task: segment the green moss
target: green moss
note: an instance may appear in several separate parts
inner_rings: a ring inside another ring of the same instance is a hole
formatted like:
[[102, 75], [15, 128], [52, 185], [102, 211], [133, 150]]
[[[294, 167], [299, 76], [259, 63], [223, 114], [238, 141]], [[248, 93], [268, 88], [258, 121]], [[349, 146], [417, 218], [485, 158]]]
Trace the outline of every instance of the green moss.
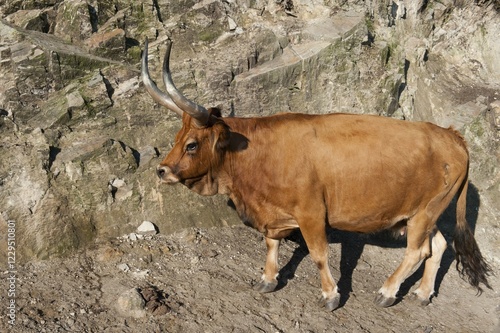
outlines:
[[369, 34], [373, 36], [375, 36], [375, 25], [373, 19], [368, 14], [366, 15], [365, 16], [365, 24], [367, 28]]
[[222, 31], [219, 29], [213, 29], [212, 27], [207, 29], [206, 29], [199, 34], [198, 36], [199, 40], [210, 43], [213, 42], [221, 35]]
[[133, 61], [139, 61], [141, 58], [141, 48], [138, 46], [134, 46], [127, 49], [127, 57]]
[[81, 77], [82, 73], [87, 73], [95, 69], [99, 68], [104, 67], [101, 61], [77, 55], [72, 55], [60, 54], [61, 79], [66, 80], [70, 80]]
[[469, 125], [469, 129], [472, 134], [477, 137], [481, 137], [485, 134], [485, 130], [483, 126], [483, 122], [482, 122], [480, 117], [478, 117]]
[[487, 29], [484, 24], [480, 24], [480, 26], [479, 26], [481, 34], [483, 38], [486, 37], [486, 36], [488, 33]]

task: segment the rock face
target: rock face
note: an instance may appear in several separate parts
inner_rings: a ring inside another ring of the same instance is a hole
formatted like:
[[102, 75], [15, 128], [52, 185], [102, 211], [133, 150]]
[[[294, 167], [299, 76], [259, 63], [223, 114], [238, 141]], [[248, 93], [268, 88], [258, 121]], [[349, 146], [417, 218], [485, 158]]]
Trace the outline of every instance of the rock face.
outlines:
[[[181, 122], [174, 114], [158, 107], [145, 92], [139, 78], [139, 60], [145, 37], [150, 39], [150, 73], [159, 80], [165, 39], [170, 36], [174, 42], [172, 61], [174, 81], [187, 96], [206, 106], [221, 106], [225, 115], [263, 115], [286, 111], [313, 113], [342, 112], [369, 113], [414, 120], [432, 121], [443, 126], [453, 125], [465, 135], [471, 149], [471, 179], [481, 195], [481, 201], [470, 205], [469, 211], [479, 209], [478, 222], [485, 221], [488, 232], [498, 232], [500, 199], [499, 153], [500, 99], [500, 18], [496, 1], [455, 2], [451, 1], [374, 1], [369, 3], [337, 1], [177, 1], [85, 1], [77, 0], [21, 1], [11, 0], [0, 5], [0, 141], [0, 235], [5, 235], [8, 220], [16, 220], [17, 253], [20, 261], [66, 254], [98, 238], [132, 233], [141, 220], [153, 221], [164, 234], [189, 226], [212, 226], [240, 222], [223, 197], [200, 197], [181, 187], [158, 186], [153, 168], [168, 151]], [[5, 238], [0, 238], [0, 246], [5, 247]]]

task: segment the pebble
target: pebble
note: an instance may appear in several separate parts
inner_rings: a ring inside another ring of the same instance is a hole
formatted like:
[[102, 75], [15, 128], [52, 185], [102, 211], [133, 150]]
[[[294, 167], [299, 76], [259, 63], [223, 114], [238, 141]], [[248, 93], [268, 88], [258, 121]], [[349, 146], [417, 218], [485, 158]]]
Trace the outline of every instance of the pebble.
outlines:
[[154, 235], [158, 233], [156, 226], [151, 222], [149, 221], [143, 221], [141, 225], [137, 228], [137, 234], [144, 235]]
[[112, 181], [111, 185], [117, 188], [118, 188], [122, 187], [126, 185], [125, 181], [123, 179], [119, 179], [117, 178]]
[[118, 311], [123, 315], [129, 317], [139, 318], [143, 317], [147, 314], [144, 309], [146, 303], [144, 299], [137, 288], [133, 288], [126, 291], [119, 296], [116, 305]]
[[78, 90], [76, 90], [66, 95], [67, 104], [68, 108], [80, 108], [84, 106], [85, 105], [85, 101], [81, 95]]
[[228, 17], [228, 20], [229, 30], [232, 31], [236, 30], [237, 26], [238, 27], [235, 21], [230, 17]]
[[122, 263], [122, 264], [117, 265], [117, 268], [121, 269], [120, 270], [124, 272], [128, 272], [130, 269], [130, 268], [126, 263]]
[[140, 271], [132, 272], [133, 277], [139, 279], [145, 279], [149, 273], [149, 270], [142, 270]]

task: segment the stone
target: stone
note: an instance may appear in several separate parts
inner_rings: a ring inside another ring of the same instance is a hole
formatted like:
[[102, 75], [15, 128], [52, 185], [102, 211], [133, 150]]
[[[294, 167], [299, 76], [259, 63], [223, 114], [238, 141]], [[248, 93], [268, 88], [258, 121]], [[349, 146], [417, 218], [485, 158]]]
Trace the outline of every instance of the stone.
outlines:
[[229, 30], [232, 31], [236, 30], [236, 29], [238, 26], [234, 20], [230, 17], [228, 17], [228, 22]]
[[495, 100], [494, 102], [490, 103], [490, 108], [493, 113], [493, 123], [497, 130], [500, 130], [500, 100]]
[[57, 23], [54, 30], [54, 34], [59, 37], [64, 39], [69, 42], [75, 42], [83, 40], [91, 36], [93, 32], [88, 5], [86, 1], [76, 0], [70, 0], [64, 1], [58, 6], [56, 19]]
[[149, 274], [149, 270], [139, 270], [141, 271], [132, 272], [132, 276], [137, 279], [146, 279], [146, 278]]
[[86, 40], [86, 45], [94, 52], [100, 55], [105, 56], [110, 56], [119, 54], [124, 53], [126, 45], [126, 35], [124, 30], [118, 28], [113, 30], [102, 33], [93, 34], [91, 37]]
[[140, 318], [144, 317], [146, 314], [145, 307], [146, 303], [140, 292], [137, 288], [133, 288], [126, 291], [119, 296], [116, 303], [117, 310], [123, 315], [127, 317]]
[[113, 199], [114, 200], [120, 202], [118, 201], [123, 201], [129, 198], [133, 195], [133, 186], [131, 185], [127, 185], [123, 179], [119, 179], [117, 178], [112, 181], [109, 185], [109, 189], [112, 195]]
[[158, 233], [157, 228], [152, 222], [148, 221], [143, 221], [141, 225], [137, 228], [137, 233], [141, 235], [154, 235]]
[[74, 91], [66, 95], [67, 105], [69, 109], [76, 108], [80, 108], [84, 106], [85, 104], [85, 102], [83, 98], [79, 92], [78, 91]]
[[9, 16], [8, 21], [11, 23], [21, 27], [28, 30], [33, 30], [42, 32], [46, 32], [48, 27], [47, 26], [47, 22], [42, 19], [42, 10], [38, 9], [32, 10], [20, 10], [16, 12]]
[[123, 179], [119, 179], [117, 178], [112, 181], [111, 185], [117, 188], [120, 188], [126, 185], [125, 181]]
[[124, 272], [125, 272], [125, 273], [130, 271], [130, 267], [125, 263], [122, 263], [118, 265], [117, 264], [117, 268]]
[[139, 149], [140, 158], [139, 162], [139, 166], [142, 167], [150, 167], [149, 164], [150, 162], [158, 157], [158, 154], [156, 150], [153, 146], [148, 145]]

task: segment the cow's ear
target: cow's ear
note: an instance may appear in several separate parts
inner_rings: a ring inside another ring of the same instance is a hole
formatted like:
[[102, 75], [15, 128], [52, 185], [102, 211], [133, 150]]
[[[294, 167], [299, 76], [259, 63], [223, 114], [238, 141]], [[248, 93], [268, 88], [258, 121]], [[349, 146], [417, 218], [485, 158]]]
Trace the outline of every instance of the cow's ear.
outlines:
[[223, 121], [220, 108], [213, 107], [208, 109], [210, 116], [210, 122], [209, 126], [211, 127], [213, 138], [213, 146], [212, 148], [215, 152], [215, 149], [221, 150], [225, 148], [229, 145], [229, 128], [225, 122]]
[[226, 148], [229, 144], [230, 133], [229, 128], [221, 119], [220, 121], [219, 121], [213, 125], [211, 129], [213, 137], [213, 148], [212, 146], [213, 151], [218, 150], [222, 150]]

